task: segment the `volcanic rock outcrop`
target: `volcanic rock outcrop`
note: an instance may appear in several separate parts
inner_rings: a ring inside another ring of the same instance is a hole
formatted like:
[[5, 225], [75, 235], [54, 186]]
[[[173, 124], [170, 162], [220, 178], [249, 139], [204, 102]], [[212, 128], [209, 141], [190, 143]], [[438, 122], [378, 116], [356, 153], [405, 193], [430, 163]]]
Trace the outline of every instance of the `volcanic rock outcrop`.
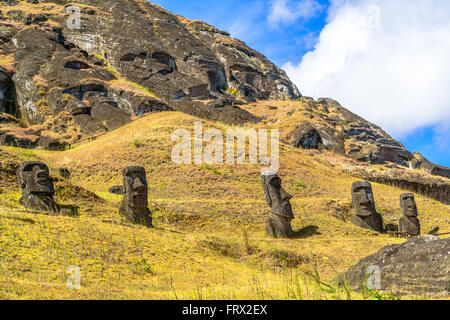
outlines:
[[59, 213], [60, 209], [54, 200], [53, 197], [55, 193], [54, 185], [49, 173], [49, 168], [44, 163], [38, 162], [23, 162], [17, 170], [17, 177], [22, 193], [22, 197], [19, 201], [20, 204], [29, 209], [41, 212], [47, 212], [56, 216]]
[[419, 170], [411, 170], [407, 168], [399, 166], [392, 168], [387, 168], [384, 170], [377, 170], [370, 167], [364, 166], [347, 165], [343, 167], [343, 172], [347, 173], [353, 176], [373, 182], [394, 186], [409, 191], [427, 196], [448, 205], [450, 204], [450, 182], [448, 178], [434, 176], [424, 173]]
[[129, 221], [134, 224], [138, 224], [149, 227], [152, 227], [152, 216], [150, 211], [148, 208], [149, 203], [148, 200], [148, 186], [145, 168], [134, 166], [123, 168], [123, 192], [124, 198], [118, 212]]
[[351, 221], [354, 224], [362, 228], [382, 233], [384, 230], [384, 226], [382, 216], [376, 212], [375, 202], [372, 187], [370, 183], [366, 181], [360, 181], [353, 183], [351, 192], [352, 194], [352, 201], [355, 208], [355, 215], [352, 216]]
[[378, 164], [386, 162], [393, 162], [405, 166], [409, 166], [409, 162], [413, 159], [413, 155], [399, 142], [394, 139], [379, 127], [367, 121], [343, 107], [335, 100], [322, 98], [317, 101], [307, 97], [303, 97], [302, 102], [308, 105], [304, 116], [310, 119], [300, 122], [295, 129], [287, 136], [287, 142], [297, 147], [305, 149], [310, 149], [329, 150], [356, 160], [373, 164]]
[[387, 246], [375, 254], [363, 259], [356, 265], [348, 270], [345, 274], [343, 278], [348, 281], [352, 289], [356, 290], [367, 289], [366, 284], [369, 276], [367, 273], [368, 268], [372, 266], [380, 267], [381, 275], [381, 292], [402, 296], [414, 296], [423, 297], [424, 293], [429, 297], [444, 298], [448, 298], [450, 290], [450, 238], [440, 240], [436, 236], [427, 235], [414, 238], [404, 244]]
[[400, 196], [400, 204], [402, 211], [403, 215], [399, 221], [399, 231], [407, 233], [410, 236], [418, 236], [421, 234], [421, 230], [420, 221], [418, 217], [418, 212], [414, 194], [406, 193]]
[[[17, 113], [27, 125], [40, 125], [61, 113], [68, 114], [66, 128], [74, 128], [82, 135], [93, 135], [116, 129], [128, 123], [138, 116], [153, 112], [172, 110], [182, 111], [195, 116], [232, 123], [242, 123], [258, 119], [237, 106], [243, 102], [256, 99], [295, 99], [301, 96], [297, 88], [290, 81], [284, 72], [262, 55], [226, 33], [199, 21], [192, 21], [172, 14], [158, 6], [142, 0], [81, 0], [76, 3], [66, 0], [36, 0], [29, 3], [14, 1], [3, 2], [0, 24], [0, 112]], [[74, 11], [67, 8], [75, 4], [80, 10], [80, 29], [70, 24]]]
[[423, 155], [418, 152], [414, 152], [413, 155], [413, 159], [410, 163], [410, 167], [413, 169], [423, 169], [427, 172], [431, 174], [436, 176], [440, 176], [448, 178], [450, 178], [450, 169], [446, 167], [442, 166], [436, 165], [427, 160]]

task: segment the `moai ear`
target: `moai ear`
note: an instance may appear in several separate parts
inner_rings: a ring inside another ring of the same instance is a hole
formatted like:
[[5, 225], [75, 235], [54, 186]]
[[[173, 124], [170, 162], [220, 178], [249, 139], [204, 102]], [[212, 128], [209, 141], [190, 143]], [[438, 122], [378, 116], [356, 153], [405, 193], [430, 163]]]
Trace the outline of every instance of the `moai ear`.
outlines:
[[262, 183], [266, 199], [266, 202], [270, 205], [268, 206], [272, 206], [272, 200], [270, 196], [270, 194], [268, 186], [268, 181], [266, 176], [264, 175], [263, 174], [261, 181], [262, 179]]
[[19, 169], [17, 171], [17, 177], [19, 185], [20, 188], [23, 189], [26, 187], [26, 181], [23, 177], [19, 167]]

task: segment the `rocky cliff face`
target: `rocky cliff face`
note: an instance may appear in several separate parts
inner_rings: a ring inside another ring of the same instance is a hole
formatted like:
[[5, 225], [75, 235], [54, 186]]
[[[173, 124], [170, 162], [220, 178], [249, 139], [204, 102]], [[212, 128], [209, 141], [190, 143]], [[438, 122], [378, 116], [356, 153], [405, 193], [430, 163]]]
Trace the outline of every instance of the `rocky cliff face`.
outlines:
[[[269, 100], [301, 100], [305, 105], [304, 116], [308, 121], [297, 122], [284, 141], [297, 147], [330, 150], [356, 160], [372, 164], [392, 162], [417, 169], [422, 168], [434, 175], [450, 176], [448, 168], [435, 166], [419, 155], [414, 155], [380, 128], [357, 116], [330, 99], [315, 100], [302, 96], [283, 71], [262, 55], [241, 41], [231, 38], [229, 34], [201, 21], [193, 21], [173, 14], [144, 0], [81, 0], [75, 3], [68, 0], [0, 0], [0, 123], [12, 122], [20, 125], [0, 129], [0, 144], [57, 149], [84, 137], [104, 133], [118, 128], [143, 115], [154, 112], [176, 110], [207, 119], [237, 124], [261, 121], [260, 113], [243, 109], [244, 104]], [[74, 28], [69, 25], [73, 14], [67, 12], [74, 4], [80, 12], [80, 26]]]
[[[82, 0], [75, 3], [81, 11], [80, 29], [69, 28], [66, 22], [70, 19], [67, 9], [73, 2], [61, 0], [39, 0], [19, 1], [1, 1], [0, 30], [1, 51], [0, 58], [0, 111], [19, 114], [28, 125], [40, 124], [62, 113], [68, 114], [66, 127], [76, 128], [83, 135], [91, 135], [115, 129], [146, 113], [168, 110], [179, 110], [195, 116], [232, 123], [256, 121], [255, 117], [237, 106], [245, 101], [259, 99], [289, 99], [301, 97], [298, 89], [290, 82], [285, 73], [260, 54], [226, 33], [199, 21], [192, 21], [176, 16], [157, 6], [143, 0]], [[7, 96], [14, 86], [17, 105], [8, 104]]]
[[335, 100], [322, 98], [316, 101], [310, 98], [305, 97], [301, 100], [307, 105], [305, 112], [305, 116], [311, 120], [299, 124], [289, 135], [287, 141], [297, 147], [308, 149], [325, 149], [330, 150], [356, 160], [372, 164], [378, 164], [386, 162], [392, 162], [407, 166], [414, 157], [402, 144], [394, 139], [379, 127], [367, 121], [343, 107]]

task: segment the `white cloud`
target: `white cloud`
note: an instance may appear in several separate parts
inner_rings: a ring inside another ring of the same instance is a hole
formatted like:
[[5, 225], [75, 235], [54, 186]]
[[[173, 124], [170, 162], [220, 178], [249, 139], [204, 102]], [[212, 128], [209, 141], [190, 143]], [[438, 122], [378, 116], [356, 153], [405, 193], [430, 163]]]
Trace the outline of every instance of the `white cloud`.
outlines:
[[[299, 87], [304, 95], [315, 97], [330, 97], [336, 99], [352, 111], [381, 126], [398, 138], [410, 133], [415, 129], [426, 126], [439, 125], [447, 127], [450, 119], [450, 0], [395, 0], [333, 0], [331, 4], [328, 23], [321, 33], [318, 42], [313, 51], [306, 54], [299, 65], [288, 63], [284, 67], [290, 77]], [[447, 135], [443, 139], [449, 140]]]
[[320, 5], [317, 1], [313, 0], [292, 1], [290, 0], [271, 0], [271, 4], [270, 13], [268, 17], [269, 24], [273, 27], [278, 27], [280, 23], [286, 24], [290, 24], [295, 22], [300, 19], [308, 19], [316, 16], [320, 12], [324, 9], [324, 6]]

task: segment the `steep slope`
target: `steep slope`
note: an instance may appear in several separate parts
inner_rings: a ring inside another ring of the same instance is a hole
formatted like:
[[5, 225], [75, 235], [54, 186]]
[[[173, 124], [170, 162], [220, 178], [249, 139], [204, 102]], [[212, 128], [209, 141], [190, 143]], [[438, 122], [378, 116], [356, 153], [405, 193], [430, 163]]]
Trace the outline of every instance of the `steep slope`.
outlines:
[[[195, 116], [232, 123], [241, 123], [258, 119], [236, 106], [244, 101], [263, 98], [282, 99], [291, 99], [300, 97], [298, 90], [289, 80], [284, 72], [264, 57], [241, 42], [216, 29], [178, 17], [157, 6], [143, 0], [84, 0], [76, 2], [59, 0], [41, 0], [37, 1], [0, 1], [0, 32], [1, 38], [0, 67], [0, 112], [18, 113], [27, 125], [41, 124], [62, 112], [69, 114], [65, 126], [75, 128], [83, 135], [91, 135], [116, 129], [131, 121], [134, 117], [153, 112], [168, 110], [179, 110]], [[72, 16], [67, 12], [71, 7], [80, 10], [80, 28], [70, 26]], [[6, 95], [15, 88], [16, 107], [7, 106]]]
[[[120, 298], [269, 299], [347, 299], [345, 290], [329, 289], [314, 278], [316, 268], [324, 282], [328, 282], [361, 259], [387, 245], [404, 241], [355, 227], [348, 220], [352, 214], [350, 188], [357, 179], [342, 171], [342, 165], [351, 161], [328, 151], [302, 150], [286, 144], [281, 145], [281, 175], [285, 189], [294, 196], [292, 203], [296, 218], [293, 223], [296, 238], [291, 240], [271, 239], [264, 235], [264, 225], [268, 210], [260, 180], [260, 167], [255, 165], [225, 166], [174, 165], [169, 157], [175, 144], [170, 134], [181, 127], [192, 131], [194, 118], [178, 111], [150, 115], [69, 151], [54, 152], [1, 147], [0, 156], [5, 168], [1, 167], [2, 181], [11, 181], [0, 186], [0, 252], [1, 256], [0, 283], [0, 298], [101, 298]], [[22, 159], [38, 159], [47, 163], [57, 179], [57, 199], [59, 203], [79, 205], [81, 214], [77, 219], [30, 214], [17, 204], [19, 189], [14, 180], [14, 165]], [[108, 194], [109, 187], [122, 183], [121, 169], [130, 164], [144, 166], [147, 170], [151, 203], [156, 229], [130, 225], [119, 216], [118, 209], [122, 197]], [[424, 233], [439, 227], [442, 232], [450, 230], [449, 207], [417, 193], [416, 197]], [[405, 189], [373, 183], [376, 205], [386, 222], [395, 224], [400, 215], [399, 196]], [[67, 290], [63, 276], [68, 265], [79, 265], [82, 271], [82, 290], [75, 292]], [[215, 122], [204, 122], [204, 128], [217, 128], [223, 132], [229, 126]], [[68, 168], [72, 175], [68, 181], [57, 175], [56, 168]], [[91, 192], [102, 198], [93, 201]], [[352, 292], [350, 298], [364, 298]]]
[[[413, 154], [379, 127], [354, 114], [332, 99], [320, 99], [316, 101], [308, 97], [303, 97], [295, 101], [263, 101], [242, 106], [246, 110], [257, 116], [261, 119], [261, 125], [280, 129], [282, 138], [285, 143], [299, 148], [313, 150], [328, 150], [358, 162], [353, 166], [348, 166], [344, 169], [356, 176], [377, 182], [395, 185], [432, 197], [447, 204], [450, 203], [450, 185], [449, 180], [450, 168], [433, 164], [418, 153]], [[383, 165], [391, 169], [384, 172], [377, 171], [377, 165]]]

